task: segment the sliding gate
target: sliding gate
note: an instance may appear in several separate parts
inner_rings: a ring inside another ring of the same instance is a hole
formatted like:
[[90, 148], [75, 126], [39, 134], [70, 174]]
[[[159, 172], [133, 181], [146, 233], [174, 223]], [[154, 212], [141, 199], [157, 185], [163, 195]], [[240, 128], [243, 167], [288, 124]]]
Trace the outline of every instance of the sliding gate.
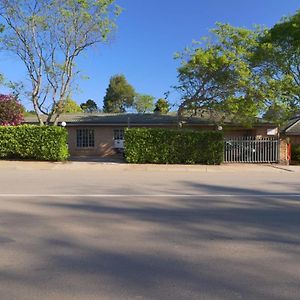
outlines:
[[277, 163], [279, 160], [279, 140], [276, 138], [262, 138], [258, 139], [254, 137], [241, 137], [237, 138], [225, 138], [224, 143], [224, 162], [231, 163]]

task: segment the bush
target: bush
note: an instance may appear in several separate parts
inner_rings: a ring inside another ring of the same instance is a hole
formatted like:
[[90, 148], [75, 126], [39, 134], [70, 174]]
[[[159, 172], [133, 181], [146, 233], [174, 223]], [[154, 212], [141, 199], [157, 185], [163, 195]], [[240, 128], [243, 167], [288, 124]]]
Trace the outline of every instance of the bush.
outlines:
[[291, 160], [292, 158], [292, 161], [300, 162], [300, 145], [292, 145], [291, 151], [292, 156]]
[[20, 126], [0, 126], [0, 158], [13, 158], [30, 159], [52, 161], [59, 161], [66, 160], [69, 156], [67, 144], [67, 132], [65, 128], [53, 126], [45, 126], [24, 125]]
[[14, 96], [10, 95], [6, 95], [0, 94], [0, 125], [8, 126], [11, 125], [15, 126], [16, 125], [20, 125], [24, 119], [24, 108]]
[[125, 130], [125, 155], [127, 162], [134, 163], [147, 163], [170, 164], [194, 164], [198, 163], [207, 164], [220, 164], [223, 160], [223, 146], [224, 148], [223, 135], [221, 132], [211, 131], [202, 131], [157, 129], [135, 128]]

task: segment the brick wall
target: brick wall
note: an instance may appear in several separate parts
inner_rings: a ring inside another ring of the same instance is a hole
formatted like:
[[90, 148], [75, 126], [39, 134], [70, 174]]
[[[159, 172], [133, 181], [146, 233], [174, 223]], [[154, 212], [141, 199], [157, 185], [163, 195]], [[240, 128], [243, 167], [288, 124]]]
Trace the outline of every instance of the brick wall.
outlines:
[[280, 155], [279, 159], [279, 163], [282, 164], [287, 165], [289, 164], [288, 157], [288, 143], [286, 138], [282, 138], [281, 140], [280, 138], [280, 146], [279, 155]]
[[[74, 156], [102, 156], [104, 157], [113, 155], [117, 153], [114, 148], [113, 129], [118, 127], [101, 127], [103, 128], [87, 126], [81, 127], [77, 126], [75, 127], [68, 127], [68, 142], [70, 154]], [[91, 148], [77, 148], [77, 129], [85, 128], [94, 129], [95, 139], [95, 147]]]

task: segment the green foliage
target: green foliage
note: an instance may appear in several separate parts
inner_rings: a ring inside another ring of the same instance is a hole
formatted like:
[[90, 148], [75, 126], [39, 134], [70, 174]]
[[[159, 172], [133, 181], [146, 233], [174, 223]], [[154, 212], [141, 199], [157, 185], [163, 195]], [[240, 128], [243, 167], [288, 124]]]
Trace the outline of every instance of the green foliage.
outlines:
[[250, 30], [243, 28], [234, 27], [227, 24], [218, 23], [216, 28], [212, 30], [212, 39], [206, 39], [205, 43], [196, 42], [192, 48], [188, 48], [182, 53], [177, 55], [176, 59], [181, 59], [181, 65], [178, 70], [179, 85], [175, 88], [182, 94], [182, 102], [179, 108], [179, 115], [184, 111], [219, 112], [236, 123], [247, 123], [243, 125], [256, 122], [256, 118], [264, 109], [264, 95], [259, 76], [252, 67], [252, 54], [258, 43], [258, 37], [262, 34], [261, 30]]
[[181, 65], [178, 70], [179, 85], [175, 88], [182, 93], [182, 102], [179, 108], [179, 112], [186, 111], [218, 112], [234, 122], [249, 126], [256, 122], [257, 118], [263, 115], [267, 120], [275, 123], [280, 126], [300, 108], [300, 41], [299, 37], [300, 19], [300, 9], [295, 15], [285, 18], [271, 29], [257, 28], [251, 30], [218, 23], [216, 28], [212, 30], [212, 39], [207, 38], [202, 42], [196, 42], [194, 46], [177, 55], [177, 59], [181, 59]]
[[154, 112], [157, 112], [163, 114], [167, 114], [169, 112], [170, 108], [170, 106], [167, 100], [165, 99], [160, 98], [160, 100], [159, 98], [155, 104], [155, 107]]
[[[263, 120], [264, 119], [267, 121], [278, 124], [278, 125], [282, 124], [292, 116], [292, 111], [286, 102], [285, 104], [284, 101], [281, 101], [281, 103], [277, 103], [279, 102], [277, 101], [272, 104], [269, 107], [263, 116]], [[281, 100], [283, 100], [282, 97]]]
[[105, 94], [104, 101], [103, 112], [108, 113], [121, 113], [125, 112], [127, 108], [132, 106], [134, 102], [134, 98], [136, 94], [134, 89], [127, 81], [124, 75], [116, 75], [111, 77], [109, 85], [106, 91], [106, 96]]
[[81, 107], [73, 100], [69, 98], [68, 97], [64, 104], [63, 111], [65, 113], [78, 113], [83, 111]]
[[260, 70], [261, 79], [268, 88], [267, 98], [271, 107], [276, 107], [276, 110], [282, 112], [273, 115], [273, 120], [280, 125], [300, 109], [300, 46], [299, 32], [300, 24], [300, 10], [293, 16], [284, 18], [272, 28], [270, 30], [266, 30], [264, 35], [259, 39], [259, 45], [255, 52], [254, 59], [255, 68]]
[[289, 48], [292, 47], [299, 47], [300, 45], [299, 35], [300, 29], [300, 10], [297, 10], [295, 14], [291, 16], [282, 18], [282, 19], [279, 23], [275, 24], [273, 28], [269, 31], [269, 37], [272, 42], [280, 46], [282, 46], [285, 42], [285, 46]]
[[97, 112], [98, 110], [98, 108], [96, 102], [91, 99], [88, 99], [85, 103], [81, 103], [80, 108], [81, 106], [81, 109], [85, 112], [91, 113], [93, 112]]
[[125, 154], [126, 160], [130, 163], [147, 163], [170, 164], [197, 164], [220, 164], [223, 160], [223, 146], [224, 148], [223, 135], [221, 132], [212, 131], [208, 132], [200, 131], [191, 131], [159, 129], [133, 128], [125, 130]]
[[[113, 0], [53, 0], [41, 1], [19, 0], [2, 0], [0, 14], [0, 23], [4, 24], [5, 29], [0, 38], [0, 48], [16, 55], [22, 62], [26, 69], [31, 89], [28, 94], [41, 124], [57, 124], [59, 117], [63, 110], [65, 100], [72, 90], [76, 77], [79, 73], [76, 62], [79, 57], [88, 49], [102, 43], [107, 43], [108, 38], [115, 32], [117, 18], [122, 10]], [[47, 116], [46, 121], [40, 116], [40, 112]]]
[[26, 159], [53, 161], [59, 161], [66, 160], [69, 156], [67, 144], [67, 132], [65, 128], [54, 126], [44, 126], [23, 125], [19, 126], [8, 126], [0, 127], [0, 158], [5, 159], [9, 158]]
[[292, 155], [292, 161], [295, 161], [300, 163], [300, 145], [292, 145], [292, 149], [291, 147], [292, 153], [291, 153]]
[[135, 97], [134, 101], [133, 106], [139, 114], [140, 113], [144, 113], [153, 111], [154, 105], [154, 97], [150, 95], [141, 94], [137, 94]]

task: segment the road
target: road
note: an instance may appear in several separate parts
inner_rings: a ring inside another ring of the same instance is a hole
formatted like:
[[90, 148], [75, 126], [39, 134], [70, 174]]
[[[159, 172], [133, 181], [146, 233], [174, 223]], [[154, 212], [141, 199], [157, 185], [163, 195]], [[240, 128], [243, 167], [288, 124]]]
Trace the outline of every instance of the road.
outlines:
[[64, 164], [58, 163], [0, 162], [0, 299], [10, 299], [205, 299], [300, 299], [300, 167], [275, 168], [270, 166], [143, 166], [73, 162]]

